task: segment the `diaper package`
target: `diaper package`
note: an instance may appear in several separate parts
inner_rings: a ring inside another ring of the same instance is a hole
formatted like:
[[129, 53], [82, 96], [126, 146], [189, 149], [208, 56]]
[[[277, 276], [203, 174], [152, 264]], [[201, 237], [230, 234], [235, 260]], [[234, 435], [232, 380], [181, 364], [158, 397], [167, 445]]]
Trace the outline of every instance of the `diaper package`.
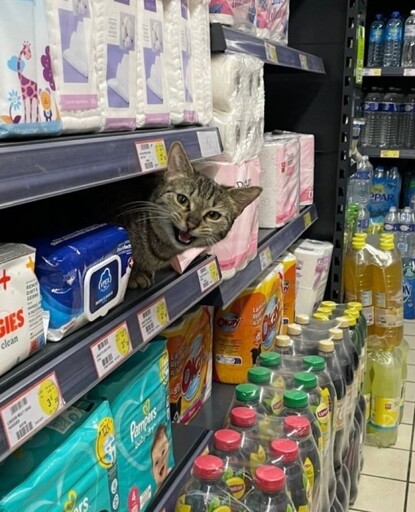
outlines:
[[213, 345], [214, 379], [220, 382], [236, 384], [247, 382], [247, 372], [255, 363], [260, 353], [272, 350], [274, 346], [275, 336], [281, 333], [283, 314], [283, 292], [282, 288], [283, 276], [283, 266], [278, 264], [265, 272], [245, 290], [240, 295], [230, 306], [224, 309], [216, 309], [214, 321], [214, 340]]
[[112, 415], [107, 402], [99, 402], [82, 400], [70, 407], [5, 460], [0, 466], [0, 511], [5, 512], [38, 512], [42, 510], [83, 511], [87, 510], [113, 512], [119, 510], [119, 485], [122, 480], [118, 472], [114, 425]]
[[282, 333], [287, 335], [287, 325], [294, 322], [295, 318], [296, 283], [296, 265], [297, 261], [295, 256], [291, 253], [287, 251], [281, 255], [281, 257], [276, 261], [283, 266], [283, 312], [283, 322]]
[[288, 30], [289, 12], [290, 0], [255, 0], [256, 12], [256, 35], [259, 37], [272, 40], [280, 44], [288, 45]]
[[165, 47], [166, 60], [165, 65], [169, 90], [169, 96], [171, 111], [171, 120], [173, 124], [193, 124], [197, 122], [197, 113], [195, 107], [193, 93], [194, 88], [193, 69], [193, 57], [190, 21], [190, 14], [188, 0], [163, 0]]
[[108, 400], [113, 414], [116, 437], [117, 458], [120, 477], [119, 486], [119, 511], [141, 512], [145, 511], [158, 489], [162, 484], [174, 465], [169, 406], [169, 363], [165, 340], [158, 338], [147, 345], [91, 391], [91, 396]]
[[7, 243], [0, 245], [0, 273], [2, 285], [0, 295], [0, 347], [1, 351], [0, 364], [0, 375], [6, 372], [11, 368], [45, 345], [45, 337], [42, 319], [41, 300], [39, 284], [34, 272], [35, 260], [35, 249], [26, 245], [20, 244]]
[[136, 126], [137, 80], [136, 74], [137, 70], [138, 49], [136, 33], [137, 0], [129, 0], [125, 2], [120, 2], [116, 0], [92, 0], [95, 16], [95, 31], [96, 65], [99, 87], [99, 104], [104, 120], [103, 127], [104, 131], [121, 130], [134, 130]]
[[163, 0], [145, 0], [138, 1], [137, 18], [137, 43], [141, 53], [137, 61], [137, 108], [136, 123], [137, 129], [146, 126], [168, 126], [170, 122], [170, 108], [165, 60], [165, 46], [163, 12]]
[[323, 299], [327, 283], [330, 268], [333, 249], [333, 245], [329, 242], [306, 239], [300, 241], [291, 249], [297, 260], [296, 271], [296, 301], [295, 310], [296, 314], [302, 314], [311, 315]]
[[259, 224], [261, 228], [270, 228], [281, 227], [294, 218], [299, 214], [300, 176], [300, 144], [299, 137], [295, 134], [284, 134], [278, 135], [266, 134], [264, 146], [259, 156], [261, 168], [260, 184], [263, 188], [259, 211]]
[[76, 132], [97, 131], [103, 124], [98, 102], [98, 84], [95, 66], [96, 56], [94, 41], [94, 11], [90, 0], [43, 0], [45, 4], [50, 42], [50, 57], [54, 78], [54, 83], [51, 89], [56, 91], [64, 132]]
[[167, 347], [169, 355], [170, 407], [171, 421], [187, 424], [195, 416], [210, 395], [212, 375], [212, 308], [205, 306], [196, 306], [161, 333], [167, 340]]
[[255, 32], [255, 20], [256, 16], [255, 3], [251, 0], [240, 0], [236, 1], [232, 0], [210, 0], [209, 9], [211, 22], [216, 22], [231, 26], [239, 30], [250, 32]]
[[58, 341], [87, 323], [105, 315], [111, 309], [123, 301], [132, 265], [132, 256], [131, 245], [126, 231], [121, 227], [103, 224], [91, 226], [73, 233], [66, 234], [58, 238], [42, 240], [35, 243], [37, 250], [36, 273], [40, 284], [43, 308], [50, 313], [50, 321], [48, 333], [48, 340]]
[[0, 83], [0, 138], [22, 136], [32, 136], [57, 135], [63, 130], [56, 95], [56, 72], [52, 64], [51, 48], [52, 44], [52, 38], [48, 30], [46, 7], [45, 0], [30, 2], [22, 0], [3, 0], [1, 4], [0, 31], [2, 35], [2, 43], [0, 47], [1, 76]]
[[[236, 272], [242, 269], [256, 256], [258, 241], [258, 211], [260, 199], [257, 199], [249, 205], [235, 221], [230, 231], [224, 240], [207, 249], [211, 253], [215, 254], [218, 259], [223, 279], [229, 279], [234, 276]], [[234, 187], [255, 186], [259, 186], [259, 180], [260, 170], [258, 158], [254, 158], [241, 164], [233, 164], [214, 162], [204, 162], [196, 165], [196, 169], [215, 180], [218, 183]]]

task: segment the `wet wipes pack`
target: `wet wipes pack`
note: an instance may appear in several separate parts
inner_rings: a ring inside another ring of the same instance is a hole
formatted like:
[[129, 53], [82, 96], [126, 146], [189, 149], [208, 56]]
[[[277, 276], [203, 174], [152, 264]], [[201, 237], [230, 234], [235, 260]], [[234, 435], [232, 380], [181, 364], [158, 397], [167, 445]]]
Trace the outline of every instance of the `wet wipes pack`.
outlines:
[[37, 241], [33, 244], [37, 249], [36, 272], [40, 285], [42, 300], [42, 308], [50, 313], [50, 321], [48, 333], [48, 340], [58, 341], [87, 323], [107, 314], [109, 310], [122, 302], [126, 291], [133, 261], [130, 242], [127, 233], [122, 227], [105, 224], [91, 226], [73, 233], [66, 234], [58, 238]]
[[117, 457], [120, 476], [120, 510], [127, 512], [142, 512], [146, 510], [150, 502], [174, 465], [169, 404], [169, 361], [165, 339], [158, 338], [151, 342], [125, 362], [122, 366], [90, 392], [91, 397], [108, 400], [113, 414], [116, 434]]
[[58, 512], [67, 511], [76, 512], [99, 511], [114, 512], [119, 510], [119, 479], [113, 418], [107, 402], [82, 400], [69, 408], [11, 455], [0, 466], [0, 512]]

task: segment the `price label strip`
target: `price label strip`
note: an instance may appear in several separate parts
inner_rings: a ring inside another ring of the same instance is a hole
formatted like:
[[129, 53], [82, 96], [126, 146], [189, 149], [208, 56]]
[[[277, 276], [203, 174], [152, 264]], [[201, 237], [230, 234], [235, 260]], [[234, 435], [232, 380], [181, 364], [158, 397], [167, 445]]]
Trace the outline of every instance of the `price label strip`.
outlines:
[[264, 41], [264, 46], [267, 60], [276, 64], [278, 64], [278, 59], [276, 47], [270, 43]]
[[400, 151], [398, 150], [381, 150], [381, 155], [380, 153], [381, 158], [399, 158], [400, 156]]
[[270, 248], [268, 247], [267, 247], [259, 253], [260, 264], [261, 268], [262, 271], [266, 269], [267, 267], [271, 265], [272, 261], [272, 257]]
[[202, 267], [197, 271], [200, 287], [202, 292], [204, 292], [211, 287], [220, 280], [220, 275], [217, 264], [217, 260], [213, 260]]
[[56, 374], [53, 372], [47, 376], [10, 402], [0, 410], [0, 414], [9, 447], [11, 449], [32, 435], [34, 431], [42, 427], [64, 407], [64, 401], [60, 389]]
[[90, 348], [98, 376], [100, 378], [107, 374], [123, 360], [132, 350], [132, 346], [127, 324], [125, 322], [119, 326], [108, 334], [90, 346]]
[[403, 72], [403, 75], [406, 76], [415, 76], [415, 68], [405, 68]]
[[303, 217], [304, 221], [304, 227], [307, 229], [310, 225], [311, 227], [312, 221], [311, 214], [310, 212], [306, 212]]
[[381, 76], [382, 72], [382, 69], [380, 68], [365, 68], [363, 71], [363, 76]]
[[308, 59], [307, 60], [307, 55], [303, 54], [299, 54], [300, 66], [301, 64], [302, 69], [309, 70]]
[[144, 342], [148, 341], [161, 331], [169, 322], [169, 315], [165, 298], [162, 297], [145, 309], [138, 313], [138, 321], [140, 329]]
[[167, 165], [167, 153], [165, 143], [163, 139], [159, 139], [155, 140], [147, 140], [144, 142], [136, 142], [135, 145], [141, 169], [143, 173], [151, 172], [162, 169], [165, 169]]

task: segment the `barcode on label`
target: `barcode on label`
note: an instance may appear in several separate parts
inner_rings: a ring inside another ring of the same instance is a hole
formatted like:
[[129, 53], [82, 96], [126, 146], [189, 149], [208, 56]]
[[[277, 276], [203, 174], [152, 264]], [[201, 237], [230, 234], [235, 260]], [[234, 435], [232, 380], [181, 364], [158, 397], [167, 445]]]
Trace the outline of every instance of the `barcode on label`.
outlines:
[[143, 312], [143, 318], [145, 319], [151, 316], [151, 309], [146, 310], [148, 311]]
[[149, 324], [145, 326], [145, 329], [148, 334], [152, 332], [155, 328], [154, 323], [153, 322], [149, 323]]
[[147, 169], [147, 170], [152, 168], [153, 167], [153, 163], [152, 162], [148, 162], [146, 163], [145, 164], [145, 169]]
[[112, 331], [106, 334], [106, 337], [92, 344], [90, 348], [92, 356], [99, 379], [100, 378], [107, 374], [113, 368], [118, 365], [123, 358], [132, 350], [131, 342], [127, 324], [124, 322]]
[[29, 422], [17, 431], [16, 432], [16, 437], [18, 441], [19, 441], [33, 430], [33, 426], [32, 422]]
[[98, 343], [97, 347], [98, 351], [102, 351], [104, 348], [108, 346], [109, 342], [108, 338], [107, 338], [102, 341]]
[[20, 400], [13, 405], [10, 410], [12, 415], [13, 415], [24, 407], [28, 404], [28, 401], [26, 397], [24, 397], [24, 398]]
[[110, 354], [109, 355], [102, 359], [102, 364], [104, 368], [107, 368], [110, 363], [112, 363], [113, 359], [113, 356], [114, 355]]
[[169, 323], [169, 314], [165, 298], [161, 297], [156, 302], [149, 306], [144, 310], [138, 313], [137, 317], [141, 333], [144, 341], [148, 341], [164, 328]]
[[142, 150], [148, 150], [150, 148], [150, 144], [141, 144], [140, 146]]

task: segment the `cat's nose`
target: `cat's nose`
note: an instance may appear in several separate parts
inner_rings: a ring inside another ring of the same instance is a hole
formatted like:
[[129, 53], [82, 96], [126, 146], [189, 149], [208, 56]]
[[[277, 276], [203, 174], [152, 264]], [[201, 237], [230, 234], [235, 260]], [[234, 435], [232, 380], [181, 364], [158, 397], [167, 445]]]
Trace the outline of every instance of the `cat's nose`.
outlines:
[[187, 217], [187, 219], [186, 224], [188, 228], [189, 229], [193, 229], [199, 226], [201, 221], [199, 216], [192, 214]]

